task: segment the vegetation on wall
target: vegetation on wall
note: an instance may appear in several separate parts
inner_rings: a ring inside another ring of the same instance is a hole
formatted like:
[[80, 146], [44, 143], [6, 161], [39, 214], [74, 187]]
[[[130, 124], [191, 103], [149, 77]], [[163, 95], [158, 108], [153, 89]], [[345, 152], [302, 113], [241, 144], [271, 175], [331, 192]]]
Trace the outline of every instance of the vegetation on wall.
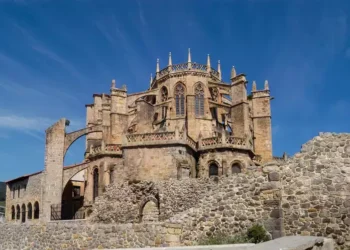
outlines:
[[217, 245], [230, 244], [251, 243], [255, 243], [255, 244], [263, 242], [270, 240], [270, 239], [266, 231], [263, 226], [259, 225], [253, 225], [253, 226], [249, 228], [245, 234], [237, 235], [231, 235], [219, 233], [213, 235], [208, 237], [204, 237], [199, 240], [198, 244], [201, 245]]

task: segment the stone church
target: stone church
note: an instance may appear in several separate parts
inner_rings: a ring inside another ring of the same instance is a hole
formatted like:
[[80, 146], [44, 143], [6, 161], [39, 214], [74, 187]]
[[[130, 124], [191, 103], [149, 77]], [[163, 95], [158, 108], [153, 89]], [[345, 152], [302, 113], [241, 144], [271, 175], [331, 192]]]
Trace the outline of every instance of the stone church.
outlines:
[[[92, 103], [86, 105], [86, 127], [67, 134], [64, 127], [69, 126], [69, 121], [63, 118], [46, 130], [45, 167], [43, 171], [19, 177], [7, 182], [6, 219], [14, 222], [64, 220], [86, 218], [90, 215], [95, 199], [103, 193], [109, 184], [131, 180], [161, 180], [233, 175], [245, 171], [252, 166], [258, 166], [272, 159], [270, 92], [267, 80], [260, 90], [253, 81], [251, 94], [247, 93], [247, 81], [244, 73], [236, 74], [236, 68], [232, 67], [230, 78], [230, 82], [223, 82], [220, 61], [216, 69], [212, 67], [209, 54], [206, 64], [192, 62], [189, 49], [187, 62], [173, 65], [171, 54], [167, 65], [162, 70], [157, 59], [155, 77], [151, 77], [148, 89], [137, 93], [128, 93], [126, 85], [120, 86], [113, 79], [109, 93], [94, 94]], [[64, 157], [68, 149], [73, 142], [86, 134], [85, 160], [79, 164], [63, 167]]]

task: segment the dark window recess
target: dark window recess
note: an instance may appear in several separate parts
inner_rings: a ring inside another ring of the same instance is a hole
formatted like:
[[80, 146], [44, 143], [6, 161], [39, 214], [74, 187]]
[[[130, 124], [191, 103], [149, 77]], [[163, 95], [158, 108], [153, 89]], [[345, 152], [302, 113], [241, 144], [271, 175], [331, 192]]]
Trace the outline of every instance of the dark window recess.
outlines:
[[167, 116], [167, 107], [165, 106], [163, 107], [162, 108], [162, 119], [165, 119]]
[[211, 163], [213, 164], [210, 164], [209, 169], [209, 176], [218, 176], [218, 171], [219, 173], [218, 168], [218, 167], [215, 163]]
[[73, 186], [73, 197], [75, 198], [76, 197], [80, 197], [81, 193], [81, 189], [80, 186]]

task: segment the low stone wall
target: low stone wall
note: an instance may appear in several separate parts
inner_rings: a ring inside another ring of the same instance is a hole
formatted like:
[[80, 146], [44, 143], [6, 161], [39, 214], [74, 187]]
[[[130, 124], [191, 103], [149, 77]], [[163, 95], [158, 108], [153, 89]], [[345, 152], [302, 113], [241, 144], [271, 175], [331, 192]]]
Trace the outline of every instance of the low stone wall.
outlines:
[[38, 224], [34, 225], [26, 224], [5, 224], [1, 225], [0, 236], [0, 250], [11, 249], [15, 250], [20, 249], [43, 249], [47, 250], [52, 249], [58, 250], [63, 249], [98, 249], [150, 247], [160, 247], [180, 245], [179, 238], [180, 240], [181, 229], [178, 225], [162, 223], [162, 224], [157, 223], [151, 224], [122, 224], [118, 225], [106, 224], [90, 224], [85, 221], [68, 221], [66, 222], [52, 222], [44, 224]]

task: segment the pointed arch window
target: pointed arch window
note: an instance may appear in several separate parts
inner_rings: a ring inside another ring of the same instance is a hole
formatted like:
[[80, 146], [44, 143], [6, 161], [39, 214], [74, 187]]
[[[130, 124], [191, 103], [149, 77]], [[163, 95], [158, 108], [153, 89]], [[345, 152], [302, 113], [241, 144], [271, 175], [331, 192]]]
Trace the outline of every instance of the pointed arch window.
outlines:
[[204, 92], [203, 85], [201, 84], [197, 84], [195, 90], [195, 112], [196, 116], [203, 116], [204, 114]]
[[163, 102], [167, 101], [168, 97], [168, 91], [166, 87], [164, 85], [161, 90], [161, 102]]
[[32, 204], [30, 203], [28, 203], [28, 215], [27, 216], [30, 221], [32, 218], [32, 214], [33, 216], [32, 211]]
[[175, 89], [175, 93], [176, 111], [176, 116], [184, 116], [185, 112], [185, 88], [183, 84], [178, 84]]
[[99, 172], [97, 168], [95, 168], [93, 172], [93, 198], [94, 202], [97, 196], [98, 198], [98, 194], [99, 178]]
[[15, 208], [16, 207], [12, 206], [11, 211], [11, 219], [14, 220], [15, 220], [15, 216], [16, 218], [15, 213]]

